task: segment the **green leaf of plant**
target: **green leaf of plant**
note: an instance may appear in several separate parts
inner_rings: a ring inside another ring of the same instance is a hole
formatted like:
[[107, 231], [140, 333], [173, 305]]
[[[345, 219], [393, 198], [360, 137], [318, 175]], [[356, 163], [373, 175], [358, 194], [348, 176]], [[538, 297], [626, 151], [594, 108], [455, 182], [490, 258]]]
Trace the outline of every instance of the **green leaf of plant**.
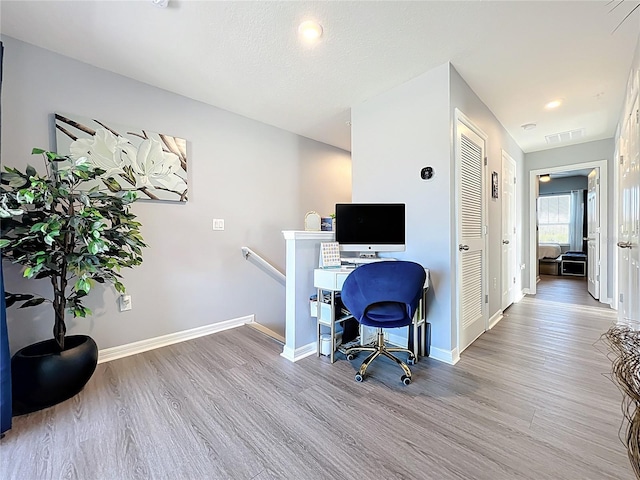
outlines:
[[17, 176], [13, 176], [9, 182], [9, 186], [13, 188], [19, 188], [24, 186], [28, 183], [27, 179]]
[[34, 298], [23, 303], [19, 308], [25, 308], [35, 306], [42, 304], [45, 300], [44, 298], [40, 297], [38, 298]]
[[99, 249], [98, 243], [95, 241], [90, 241], [87, 247], [90, 253], [94, 254], [98, 253]]
[[31, 153], [34, 154], [40, 154], [45, 153], [45, 150], [38, 148], [33, 148]]
[[30, 165], [29, 164], [26, 168], [26, 174], [30, 177], [36, 176], [37, 174], [35, 168]]
[[81, 278], [76, 281], [74, 288], [77, 291], [82, 291], [86, 293], [89, 293], [91, 286], [89, 281], [85, 279]]
[[0, 239], [0, 249], [1, 249], [5, 247], [11, 243], [11, 241], [7, 239]]
[[31, 226], [30, 231], [32, 233], [34, 233], [40, 231], [44, 233], [46, 232], [46, 223], [42, 222], [38, 222]]

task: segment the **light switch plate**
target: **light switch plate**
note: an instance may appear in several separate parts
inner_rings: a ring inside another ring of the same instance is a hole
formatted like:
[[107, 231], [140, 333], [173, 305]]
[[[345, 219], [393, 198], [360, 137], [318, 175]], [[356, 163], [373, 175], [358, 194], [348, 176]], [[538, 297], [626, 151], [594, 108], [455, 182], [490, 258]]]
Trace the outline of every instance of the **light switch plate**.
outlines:
[[213, 219], [213, 230], [216, 231], [221, 231], [225, 229], [224, 224], [224, 219]]
[[121, 312], [131, 310], [132, 308], [132, 304], [131, 295], [128, 295], [124, 294], [126, 295], [121, 295], [119, 298], [119, 307]]

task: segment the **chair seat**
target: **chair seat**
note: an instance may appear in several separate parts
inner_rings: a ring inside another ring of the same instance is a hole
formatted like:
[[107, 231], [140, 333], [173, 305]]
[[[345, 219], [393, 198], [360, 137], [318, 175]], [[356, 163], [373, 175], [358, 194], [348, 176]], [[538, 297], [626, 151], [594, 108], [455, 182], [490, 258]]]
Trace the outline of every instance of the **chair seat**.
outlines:
[[360, 321], [363, 325], [379, 328], [393, 328], [405, 326], [413, 320], [407, 315], [406, 304], [395, 302], [379, 302], [370, 305], [366, 310]]

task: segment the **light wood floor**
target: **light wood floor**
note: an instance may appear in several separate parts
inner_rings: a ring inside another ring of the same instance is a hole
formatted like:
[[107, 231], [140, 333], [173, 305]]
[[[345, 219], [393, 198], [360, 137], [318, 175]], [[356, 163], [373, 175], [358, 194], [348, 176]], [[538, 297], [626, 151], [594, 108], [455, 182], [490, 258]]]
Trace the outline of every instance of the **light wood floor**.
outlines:
[[399, 383], [400, 369], [384, 360], [371, 364], [371, 375], [361, 385], [353, 380], [358, 361], [348, 362], [341, 356], [332, 366], [326, 358], [309, 357], [294, 364], [279, 356], [282, 346], [252, 328], [243, 327], [100, 365], [84, 391], [73, 399], [43, 411], [13, 419], [14, 427], [0, 443], [0, 477], [7, 480], [74, 479], [347, 479], [584, 479], [633, 479], [624, 447], [619, 440], [621, 394], [607, 376], [611, 367], [598, 338], [616, 318], [613, 311], [589, 302], [585, 285], [576, 280], [545, 278], [539, 285], [539, 295], [524, 299], [507, 310], [505, 318], [464, 352], [458, 365], [452, 366], [426, 358], [413, 367], [414, 382], [406, 388]]

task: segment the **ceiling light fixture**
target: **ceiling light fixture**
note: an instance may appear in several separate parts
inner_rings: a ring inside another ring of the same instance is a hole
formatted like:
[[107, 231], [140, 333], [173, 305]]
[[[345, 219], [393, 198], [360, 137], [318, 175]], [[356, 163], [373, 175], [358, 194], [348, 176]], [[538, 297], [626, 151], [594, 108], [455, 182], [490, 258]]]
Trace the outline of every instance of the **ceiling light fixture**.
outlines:
[[161, 8], [165, 8], [168, 6], [169, 0], [151, 0], [152, 3], [156, 6]]
[[550, 102], [545, 105], [545, 109], [554, 109], [558, 107], [562, 104], [562, 101], [560, 100], [555, 100]]
[[548, 174], [544, 174], [539, 177], [539, 181], [543, 183], [549, 182], [551, 179], [550, 175]]
[[298, 33], [306, 39], [309, 40], [316, 40], [320, 38], [323, 33], [323, 29], [321, 25], [314, 21], [310, 20], [304, 22], [299, 25], [298, 29]]
[[522, 128], [527, 131], [530, 130], [535, 129], [537, 125], [538, 124], [532, 123], [528, 123], [521, 125], [521, 129]]

